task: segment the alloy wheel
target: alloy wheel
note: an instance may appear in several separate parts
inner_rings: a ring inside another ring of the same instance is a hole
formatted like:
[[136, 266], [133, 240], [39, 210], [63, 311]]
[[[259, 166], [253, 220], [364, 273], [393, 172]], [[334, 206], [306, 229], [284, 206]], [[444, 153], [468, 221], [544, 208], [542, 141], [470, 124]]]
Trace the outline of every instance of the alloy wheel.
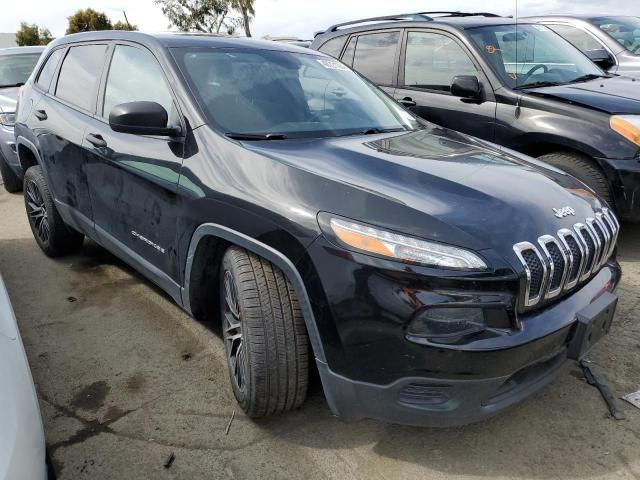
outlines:
[[231, 374], [236, 387], [243, 395], [246, 391], [246, 374], [247, 370], [246, 361], [246, 352], [242, 327], [242, 322], [235, 279], [230, 271], [226, 270], [223, 277], [224, 287], [223, 334]]
[[34, 227], [34, 230], [40, 241], [45, 244], [49, 241], [50, 235], [50, 227], [47, 212], [46, 204], [35, 182], [32, 181], [28, 183], [26, 191], [27, 202], [27, 212], [31, 220]]

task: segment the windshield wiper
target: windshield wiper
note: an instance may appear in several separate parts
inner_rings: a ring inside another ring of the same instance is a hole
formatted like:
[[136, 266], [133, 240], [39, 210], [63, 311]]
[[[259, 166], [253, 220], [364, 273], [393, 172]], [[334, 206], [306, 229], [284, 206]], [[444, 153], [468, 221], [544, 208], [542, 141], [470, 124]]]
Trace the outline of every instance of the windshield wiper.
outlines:
[[520, 85], [513, 88], [515, 90], [525, 89], [530, 88], [547, 87], [563, 85], [564, 84], [559, 82], [543, 81], [539, 81], [537, 82]]
[[283, 140], [289, 138], [284, 134], [277, 133], [263, 134], [237, 133], [232, 132], [228, 132], [224, 134], [229, 138], [237, 140], [255, 141], [266, 140]]
[[611, 77], [607, 75], [593, 74], [588, 74], [581, 76], [574, 79], [567, 83], [575, 83], [584, 82], [599, 78], [609, 78]]
[[377, 134], [384, 133], [389, 133], [394, 132], [405, 131], [406, 129], [401, 127], [391, 128], [386, 128], [370, 127], [372, 128], [367, 128], [360, 132], [361, 133], [365, 135]]
[[24, 82], [17, 82], [19, 83], [11, 84], [0, 85], [0, 88], [20, 87], [24, 85]]

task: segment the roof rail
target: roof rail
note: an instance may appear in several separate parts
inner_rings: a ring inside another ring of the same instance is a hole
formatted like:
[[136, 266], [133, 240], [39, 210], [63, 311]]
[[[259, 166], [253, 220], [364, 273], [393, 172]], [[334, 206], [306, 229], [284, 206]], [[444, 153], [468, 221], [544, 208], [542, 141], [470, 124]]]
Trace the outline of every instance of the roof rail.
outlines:
[[333, 32], [337, 31], [339, 28], [364, 23], [382, 21], [432, 21], [433, 19], [429, 16], [418, 13], [410, 13], [406, 14], [402, 14], [385, 16], [367, 18], [333, 25], [328, 28], [324, 33]]
[[431, 12], [422, 12], [402, 14], [384, 16], [368, 18], [352, 21], [336, 24], [331, 26], [323, 32], [317, 32], [316, 37], [320, 34], [334, 32], [343, 27], [356, 25], [371, 22], [398, 21], [432, 21], [436, 20], [430, 15], [436, 15], [450, 17], [468, 17], [472, 16], [493, 17], [500, 17], [500, 15], [486, 12], [478, 12], [442, 11], [435, 11]]

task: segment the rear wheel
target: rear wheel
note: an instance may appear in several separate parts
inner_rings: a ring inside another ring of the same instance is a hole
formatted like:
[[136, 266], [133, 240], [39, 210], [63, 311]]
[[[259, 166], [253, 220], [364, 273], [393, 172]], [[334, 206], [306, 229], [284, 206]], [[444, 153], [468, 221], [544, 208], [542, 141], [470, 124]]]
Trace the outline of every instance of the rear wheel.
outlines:
[[29, 168], [25, 174], [24, 183], [24, 193], [25, 207], [32, 232], [36, 241], [45, 254], [51, 257], [56, 257], [75, 252], [80, 249], [83, 243], [84, 236], [64, 223], [57, 210], [45, 180], [40, 166], [34, 166]]
[[11, 169], [0, 155], [0, 175], [2, 178], [5, 188], [7, 192], [12, 193], [20, 192], [22, 189], [22, 183], [17, 175]]
[[610, 188], [604, 173], [587, 157], [577, 153], [571, 152], [557, 152], [544, 155], [538, 158], [540, 160], [564, 171], [570, 174], [580, 180], [591, 188], [602, 198], [608, 203], [613, 206]]
[[242, 409], [251, 417], [261, 417], [281, 413], [299, 407], [306, 398], [309, 373], [309, 344], [303, 317], [291, 284], [281, 270], [265, 260], [241, 248], [232, 246], [226, 252], [223, 258], [220, 278], [222, 327], [230, 377], [234, 394]]

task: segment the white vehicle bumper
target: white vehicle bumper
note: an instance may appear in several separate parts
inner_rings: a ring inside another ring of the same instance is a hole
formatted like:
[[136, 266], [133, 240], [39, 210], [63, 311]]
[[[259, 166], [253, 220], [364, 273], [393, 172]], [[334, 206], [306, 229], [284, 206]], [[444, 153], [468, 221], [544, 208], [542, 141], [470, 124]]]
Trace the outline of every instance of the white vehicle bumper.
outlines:
[[0, 480], [39, 480], [47, 478], [44, 434], [38, 401], [27, 359], [7, 292], [0, 276]]

